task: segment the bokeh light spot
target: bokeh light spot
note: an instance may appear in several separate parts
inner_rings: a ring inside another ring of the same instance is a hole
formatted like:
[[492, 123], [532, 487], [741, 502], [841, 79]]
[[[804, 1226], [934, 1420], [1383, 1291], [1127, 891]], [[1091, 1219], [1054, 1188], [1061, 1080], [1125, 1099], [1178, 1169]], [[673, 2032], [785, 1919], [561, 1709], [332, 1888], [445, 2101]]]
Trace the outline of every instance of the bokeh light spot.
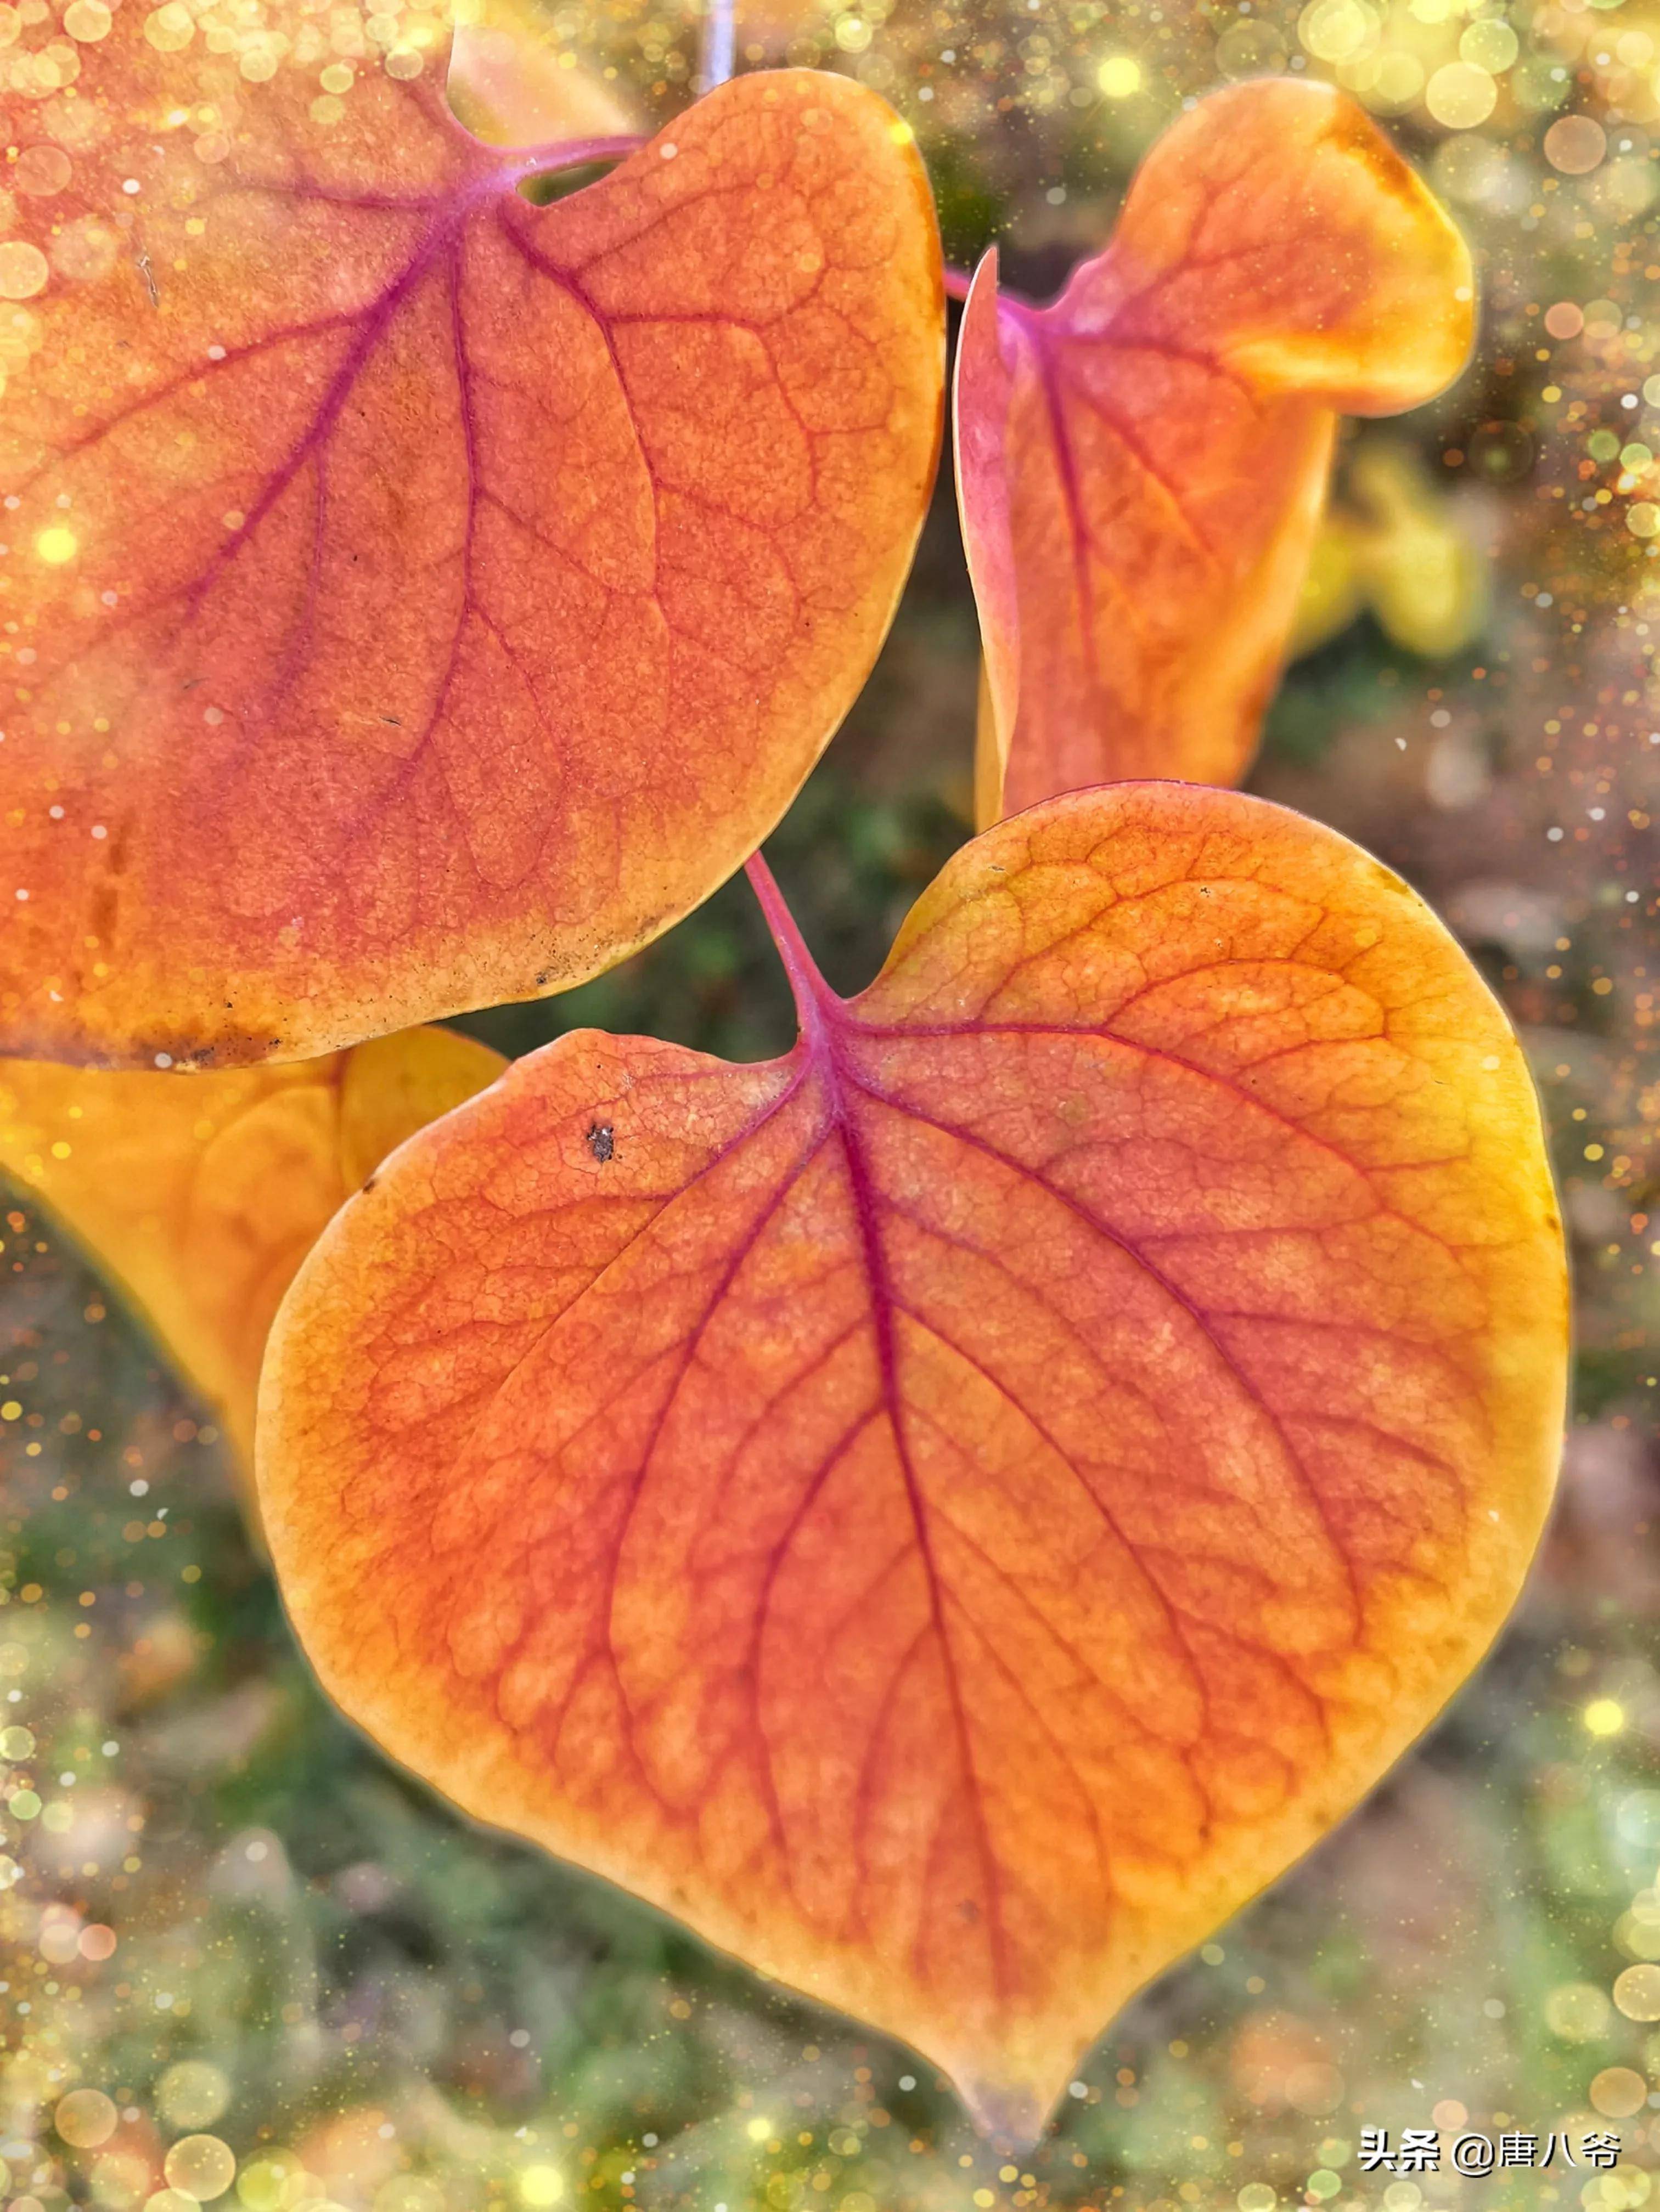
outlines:
[[1607, 141], [1603, 127], [1590, 116], [1574, 115], [1560, 118], [1545, 134], [1543, 149], [1547, 160], [1562, 174], [1586, 174], [1600, 164], [1606, 151]]
[[32, 198], [51, 198], [61, 192], [70, 181], [73, 168], [69, 156], [61, 146], [49, 143], [39, 143], [22, 149], [11, 173], [15, 189]]
[[1645, 2022], [1660, 2021], [1660, 1966], [1651, 1963], [1641, 1963], [1625, 1969], [1616, 1978], [1613, 1986], [1614, 2002], [1627, 2018]]
[[0, 299], [23, 300], [35, 296], [46, 287], [50, 272], [46, 257], [40, 248], [27, 241], [12, 240], [0, 243]]
[[184, 2061], [167, 2068], [157, 2085], [156, 2101], [162, 2116], [172, 2126], [201, 2129], [220, 2118], [230, 2101], [231, 2084], [221, 2068], [203, 2061]]
[[1142, 81], [1140, 65], [1135, 59], [1128, 56], [1116, 55], [1103, 60], [1097, 71], [1097, 83], [1104, 96], [1115, 100], [1131, 97], [1140, 90]]
[[119, 2116], [116, 2106], [106, 2094], [94, 2088], [72, 2090], [59, 2101], [54, 2112], [54, 2127], [63, 2141], [76, 2148], [94, 2148], [106, 2142], [115, 2130]]
[[210, 2202], [223, 2194], [235, 2178], [236, 2160], [228, 2144], [210, 2134], [195, 2134], [185, 2136], [171, 2147], [164, 2162], [163, 2172], [169, 2187], [197, 2203]]
[[1560, 1984], [1551, 1991], [1543, 2008], [1546, 2024], [1553, 2034], [1567, 2042], [1590, 2042], [1605, 2032], [1612, 2015], [1612, 2008], [1602, 1990], [1589, 1982]]
[[1444, 64], [1432, 75], [1425, 91], [1425, 103], [1432, 118], [1450, 128], [1465, 130], [1475, 127], [1490, 118], [1497, 103], [1498, 89], [1495, 79], [1485, 70], [1462, 60]]
[[1616, 2066], [1600, 2070], [1590, 2084], [1590, 2100], [1596, 2110], [1606, 2117], [1620, 2118], [1631, 2117], [1645, 2106], [1648, 2093], [1645, 2078], [1630, 2067]]

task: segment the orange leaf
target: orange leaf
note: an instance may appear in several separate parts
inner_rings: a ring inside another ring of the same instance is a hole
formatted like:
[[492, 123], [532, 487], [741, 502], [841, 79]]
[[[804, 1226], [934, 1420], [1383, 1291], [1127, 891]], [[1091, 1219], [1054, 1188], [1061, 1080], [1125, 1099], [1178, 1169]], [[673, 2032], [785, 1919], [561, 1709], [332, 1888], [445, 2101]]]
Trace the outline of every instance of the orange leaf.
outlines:
[[189, 1076], [73, 1069], [38, 1062], [0, 1060], [0, 1170], [61, 1221], [102, 1274], [144, 1315], [167, 1354], [210, 1407], [251, 1482], [254, 1398], [271, 1320], [299, 1263], [337, 1207], [404, 1139], [491, 1082], [506, 1063], [487, 1047], [447, 1030], [422, 1028], [309, 1063]]
[[995, 254], [981, 264], [964, 316], [955, 382], [959, 503], [986, 649], [977, 787], [982, 823], [1070, 788], [1146, 774], [1230, 782], [1243, 773], [1286, 643], [1321, 508], [1337, 413], [1388, 414], [1429, 398], [1459, 372], [1472, 343], [1474, 278], [1462, 239], [1354, 101], [1322, 83], [1268, 80], [1241, 84], [1206, 99], [1160, 140], [1134, 181], [1113, 240], [1045, 310], [998, 296]]
[[804, 1041], [783, 1060], [739, 1067], [654, 1042], [574, 1032], [413, 1143], [324, 1236], [278, 1316], [262, 1389], [259, 1489], [286, 1601], [323, 1682], [355, 1719], [462, 1806], [637, 1891], [760, 1967], [907, 2039], [948, 2069], [986, 2121], [1028, 2136], [1107, 2015], [1323, 1833], [1422, 1729], [1481, 1654], [1517, 1593], [1550, 1494], [1565, 1388], [1563, 1255], [1533, 1091], [1505, 1020], [1462, 954], [1410, 890], [1336, 834], [1237, 793], [1124, 784], [1061, 799], [985, 833], [943, 871], [867, 993], [834, 1000], [783, 929], [804, 1006]]
[[0, 248], [0, 290], [39, 283], [0, 414], [0, 489], [12, 495], [5, 684], [0, 1042], [15, 1052], [143, 1065], [304, 1055], [435, 1014], [566, 987], [615, 961], [701, 901], [775, 821], [861, 684], [900, 591], [934, 470], [943, 369], [941, 281], [931, 199], [909, 135], [874, 94], [809, 70], [747, 76], [714, 93], [599, 184], [538, 209], [518, 189], [538, 160], [482, 147], [449, 117], [435, 76], [365, 75], [337, 95], [295, 64], [250, 85], [235, 55], [155, 50], [185, 33], [132, 3], [94, 46], [35, 172], [51, 191], [17, 202], [27, 239]]

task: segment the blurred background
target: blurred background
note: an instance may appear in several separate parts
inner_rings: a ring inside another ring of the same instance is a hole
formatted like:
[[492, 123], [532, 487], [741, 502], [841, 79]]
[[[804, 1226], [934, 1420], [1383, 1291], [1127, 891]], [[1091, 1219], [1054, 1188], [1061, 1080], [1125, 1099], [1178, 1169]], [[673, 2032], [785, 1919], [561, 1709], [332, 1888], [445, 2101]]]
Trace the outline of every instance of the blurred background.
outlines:
[[[1659, 1189], [1657, 1186], [1660, 681], [1660, 0], [1036, 0], [970, 12], [924, 0], [766, 0], [739, 19], [740, 66], [781, 59], [847, 70], [889, 97], [915, 128], [934, 178], [951, 261], [966, 268], [994, 240], [1014, 288], [1043, 297], [1106, 238], [1129, 170], [1182, 103], [1240, 76], [1284, 70], [1334, 78], [1356, 94], [1429, 175], [1475, 245], [1485, 298], [1479, 357], [1446, 399], [1402, 422], [1347, 433], [1298, 638], [1251, 786], [1339, 826], [1399, 869], [1451, 921], [1521, 1027], [1546, 1106], [1573, 1243], [1578, 1297], [1576, 1391], [1560, 1506], [1525, 1601], [1493, 1658], [1415, 1753], [1319, 1851], [1110, 2027], [1027, 2161], [1001, 2162], [967, 2127], [946, 2086], [908, 2052], [769, 1987], [624, 1896], [459, 1820], [331, 1714], [296, 1655], [215, 1434], [142, 1332], [22, 1197], [0, 1198], [0, 2140], [12, 2212], [344, 2206], [350, 2212], [646, 2206], [656, 2212], [909, 2212], [909, 2208], [1377, 2206], [1641, 2205], [1660, 2154]], [[946, 477], [876, 678], [769, 852], [831, 982], [866, 982], [909, 902], [968, 832], [977, 640]], [[653, 1033], [745, 1059], [789, 1042], [787, 994], [741, 881], [633, 963], [574, 994], [463, 1024], [512, 1054], [581, 1023]], [[692, 96], [702, 24], [646, 0], [547, 11], [549, 48], [604, 114], [649, 126]], [[1619, 2132], [1620, 2164], [1459, 2178], [1361, 2172], [1360, 2129]], [[302, 4], [304, 65], [438, 46], [440, 18], [416, 4]], [[12, 102], [43, 96], [55, 21], [46, 0], [0, 7], [0, 70]], [[259, 35], [258, 0], [176, 0], [232, 38]], [[29, 331], [0, 313], [0, 363]]]

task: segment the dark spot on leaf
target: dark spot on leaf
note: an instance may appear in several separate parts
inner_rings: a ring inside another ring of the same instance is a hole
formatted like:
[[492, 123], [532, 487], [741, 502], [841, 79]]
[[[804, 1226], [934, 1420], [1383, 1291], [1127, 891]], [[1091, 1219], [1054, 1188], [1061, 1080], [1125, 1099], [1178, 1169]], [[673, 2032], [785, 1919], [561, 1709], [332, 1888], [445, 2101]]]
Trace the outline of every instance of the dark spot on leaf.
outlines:
[[614, 1151], [614, 1133], [612, 1125], [596, 1123], [590, 1126], [587, 1134], [587, 1141], [596, 1161], [603, 1164], [611, 1160]]

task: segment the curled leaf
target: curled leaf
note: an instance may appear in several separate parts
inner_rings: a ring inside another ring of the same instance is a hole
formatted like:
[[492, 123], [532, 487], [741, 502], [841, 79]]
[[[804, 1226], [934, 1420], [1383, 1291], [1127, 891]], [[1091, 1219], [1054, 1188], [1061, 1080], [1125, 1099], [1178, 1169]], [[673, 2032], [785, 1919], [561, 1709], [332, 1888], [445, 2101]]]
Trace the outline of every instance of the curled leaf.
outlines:
[[40, 350], [9, 374], [0, 411], [0, 489], [12, 499], [0, 756], [0, 1039], [11, 1051], [137, 1065], [301, 1056], [434, 1015], [570, 986], [660, 932], [730, 873], [781, 813], [862, 683], [902, 586], [935, 465], [943, 368], [942, 287], [931, 201], [909, 136], [878, 97], [843, 78], [794, 70], [727, 83], [596, 185], [539, 208], [520, 192], [538, 158], [483, 147], [448, 114], [435, 75], [367, 74], [337, 94], [295, 66], [250, 85], [234, 55], [157, 50], [142, 7], [126, 7], [87, 58], [53, 193], [18, 204], [42, 286], [27, 313]]
[[269, 1326], [297, 1266], [339, 1206], [405, 1138], [490, 1083], [506, 1063], [489, 1048], [442, 1029], [418, 1029], [308, 1063], [188, 1075], [75, 1069], [40, 1062], [0, 1060], [0, 1170], [62, 1222], [105, 1278], [142, 1313], [177, 1366], [210, 1406], [251, 1483], [255, 1393]]
[[1210, 96], [1162, 137], [1134, 180], [1112, 242], [1043, 310], [998, 295], [995, 255], [981, 264], [964, 312], [955, 381], [959, 505], [986, 651], [977, 786], [982, 823], [1067, 790], [1152, 774], [1225, 783], [1243, 772], [1290, 629], [1323, 499], [1337, 413], [1387, 414], [1427, 399], [1458, 374], [1472, 343], [1474, 281], [1467, 248], [1437, 204], [1352, 99], [1325, 84], [1260, 79]]
[[276, 1565], [298, 1632], [329, 1691], [387, 1748], [463, 1806], [636, 1890], [757, 1966], [907, 2039], [949, 2069], [988, 2125], [1027, 2136], [1107, 2016], [1327, 1829], [1426, 1723], [1482, 1651], [1518, 1589], [1552, 1487], [1566, 1364], [1562, 1249], [1532, 1088], [1505, 1018], [1462, 952], [1410, 890], [1337, 835], [1233, 793], [1123, 784], [1061, 799], [985, 833], [945, 869], [861, 997], [835, 1000], [789, 937], [805, 1034], [784, 1060], [739, 1067], [651, 1041], [572, 1033], [416, 1141], [325, 1232], [278, 1316], [262, 1389], [259, 1486]]

